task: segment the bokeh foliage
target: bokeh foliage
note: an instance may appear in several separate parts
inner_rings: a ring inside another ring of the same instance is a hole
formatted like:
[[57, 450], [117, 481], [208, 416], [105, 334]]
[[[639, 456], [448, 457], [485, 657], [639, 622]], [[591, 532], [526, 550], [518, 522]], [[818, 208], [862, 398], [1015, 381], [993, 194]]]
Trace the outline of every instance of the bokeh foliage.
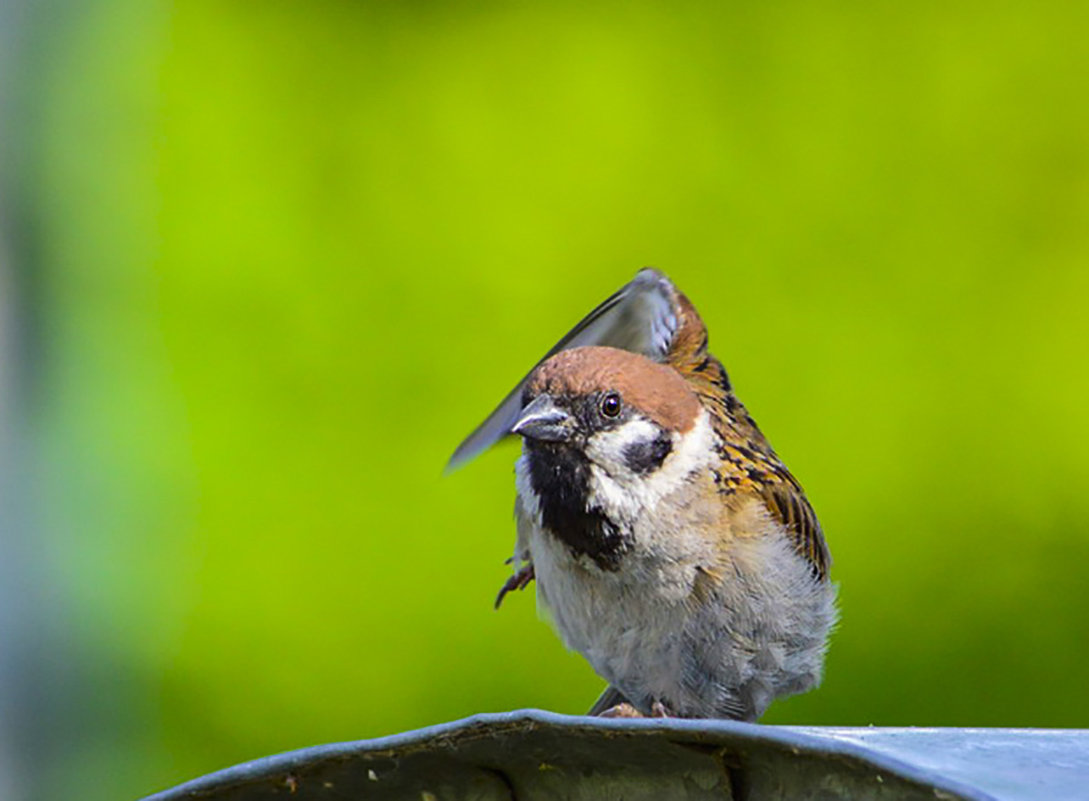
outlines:
[[646, 263], [667, 271], [699, 306], [742, 398], [808, 491], [831, 543], [844, 613], [820, 691], [772, 707], [767, 723], [1084, 726], [1089, 515], [1089, 313], [1089, 30], [1086, 6], [1068, 3], [502, 4], [99, 0], [70, 14], [35, 20], [40, 56], [28, 60], [20, 194], [34, 222], [32, 317], [40, 344], [29, 426], [40, 448], [39, 541], [64, 658], [43, 676], [64, 708], [44, 718], [66, 734], [45, 787], [56, 797], [129, 798], [243, 759], [320, 742], [375, 736], [483, 711], [530, 707], [581, 713], [602, 683], [558, 642], [525, 594], [491, 612], [512, 543], [513, 446], [503, 446], [451, 477], [440, 474], [451, 449], [568, 326]]

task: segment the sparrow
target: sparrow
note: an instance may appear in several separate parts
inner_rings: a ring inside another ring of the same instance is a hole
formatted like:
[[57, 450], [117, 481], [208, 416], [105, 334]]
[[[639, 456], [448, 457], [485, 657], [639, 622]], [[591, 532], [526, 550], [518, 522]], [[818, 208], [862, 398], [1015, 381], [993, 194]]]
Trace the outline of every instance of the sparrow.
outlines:
[[723, 365], [708, 350], [708, 331], [693, 305], [664, 274], [648, 268], [601, 304], [561, 339], [454, 453], [449, 464], [459, 466], [507, 435], [521, 436], [522, 450], [516, 464], [514, 572], [499, 593], [497, 608], [507, 592], [536, 582], [538, 599], [567, 647], [580, 653], [609, 685], [589, 715], [757, 719], [774, 699], [809, 690], [820, 682], [828, 636], [837, 619], [836, 588], [829, 579], [830, 555], [818, 520], [799, 482], [786, 468], [735, 394]]

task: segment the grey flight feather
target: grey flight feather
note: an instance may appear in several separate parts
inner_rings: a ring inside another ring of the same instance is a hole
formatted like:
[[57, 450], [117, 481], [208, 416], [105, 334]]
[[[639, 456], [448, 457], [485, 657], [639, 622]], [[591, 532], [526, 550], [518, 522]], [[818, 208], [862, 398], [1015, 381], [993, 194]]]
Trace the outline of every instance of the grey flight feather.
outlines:
[[[641, 354], [657, 361], [664, 361], [679, 323], [674, 308], [675, 290], [670, 280], [653, 269], [645, 268], [630, 282], [599, 305], [573, 328], [537, 362], [534, 368], [561, 350], [590, 346], [609, 346]], [[446, 467], [447, 471], [455, 469], [483, 452], [510, 433], [522, 410], [522, 393], [532, 369], [507, 395], [491, 414], [457, 447]]]

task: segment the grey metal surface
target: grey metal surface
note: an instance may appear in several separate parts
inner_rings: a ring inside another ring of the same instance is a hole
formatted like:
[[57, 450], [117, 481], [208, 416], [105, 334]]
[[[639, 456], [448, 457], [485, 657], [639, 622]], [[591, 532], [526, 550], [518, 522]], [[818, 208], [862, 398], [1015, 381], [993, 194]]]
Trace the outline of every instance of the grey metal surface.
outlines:
[[483, 715], [385, 738], [309, 748], [232, 767], [149, 797], [146, 801], [305, 799], [411, 799], [415, 801], [529, 799], [735, 799], [745, 801], [772, 799], [963, 799], [1003, 801], [1089, 799], [1089, 730], [915, 729], [791, 727], [704, 720], [606, 720], [528, 711]]

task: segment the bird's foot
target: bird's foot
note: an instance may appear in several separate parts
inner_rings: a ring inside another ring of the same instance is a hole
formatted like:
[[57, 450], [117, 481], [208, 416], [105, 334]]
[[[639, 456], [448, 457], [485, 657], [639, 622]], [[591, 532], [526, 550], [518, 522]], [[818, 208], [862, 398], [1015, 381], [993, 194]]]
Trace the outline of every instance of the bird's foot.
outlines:
[[532, 564], [527, 564], [522, 567], [516, 572], [508, 578], [496, 597], [494, 608], [499, 609], [504, 598], [507, 593], [513, 590], [523, 590], [534, 580], [535, 576], [534, 568]]
[[625, 702], [609, 708], [601, 712], [598, 716], [604, 718], [643, 718], [645, 716], [629, 703]]
[[[609, 718], [643, 718], [648, 717], [642, 713], [629, 703], [625, 702], [609, 708], [600, 713], [598, 717]], [[656, 718], [662, 718], [671, 717], [665, 706], [659, 701], [653, 701], [651, 708], [651, 713], [649, 717]]]

